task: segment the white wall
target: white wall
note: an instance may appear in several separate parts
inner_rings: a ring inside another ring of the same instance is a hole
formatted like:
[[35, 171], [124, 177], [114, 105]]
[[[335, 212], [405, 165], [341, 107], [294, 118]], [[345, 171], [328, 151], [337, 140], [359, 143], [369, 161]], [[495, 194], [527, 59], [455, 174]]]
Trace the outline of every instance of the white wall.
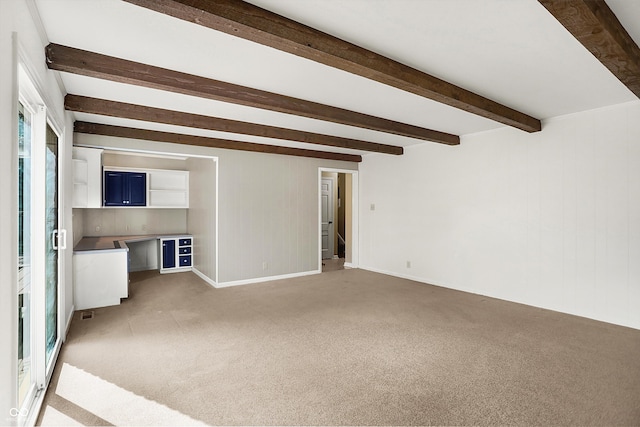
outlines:
[[195, 269], [213, 281], [217, 283], [216, 248], [216, 193], [217, 189], [216, 174], [216, 162], [209, 158], [190, 158], [187, 163], [190, 174], [190, 206], [187, 213], [187, 232], [193, 236], [193, 249], [194, 253], [193, 264]]
[[[46, 40], [42, 40], [25, 0], [0, 0], [0, 145], [3, 154], [0, 158], [0, 194], [2, 198], [0, 205], [0, 235], [2, 239], [0, 246], [0, 349], [0, 422], [3, 426], [15, 423], [9, 415], [10, 408], [15, 407], [17, 399], [15, 387], [17, 355], [17, 168], [16, 69], [16, 64], [13, 47], [13, 38], [15, 34], [31, 68], [35, 74], [51, 111], [64, 125], [69, 122], [63, 108], [63, 96], [52, 73], [46, 69], [44, 51]], [[70, 251], [62, 256], [66, 263], [63, 268], [63, 310], [66, 319], [72, 308], [69, 304], [72, 293]], [[61, 145], [62, 162], [69, 165], [71, 157], [71, 134], [67, 133]], [[66, 203], [69, 207], [64, 209], [62, 226], [71, 230], [71, 203]], [[61, 186], [62, 197], [67, 201], [70, 195], [68, 184]], [[63, 170], [61, 173], [65, 178], [68, 174]]]
[[[79, 145], [153, 151], [191, 155], [212, 156], [218, 158], [219, 221], [218, 226], [218, 284], [227, 285], [261, 278], [319, 271], [318, 234], [318, 218], [319, 206], [318, 187], [319, 167], [356, 170], [358, 164], [346, 162], [190, 146], [83, 134], [78, 134], [75, 141]], [[265, 261], [268, 268], [263, 268]]]
[[[15, 214], [17, 207], [16, 184], [17, 152], [12, 143], [16, 136], [14, 120], [14, 95], [15, 65], [13, 59], [12, 37], [11, 32], [16, 30], [15, 16], [19, 13], [19, 5], [14, 2], [0, 2], [0, 143], [2, 148], [8, 155], [0, 156], [0, 192], [5, 200], [0, 206], [0, 234], [2, 238], [0, 245], [0, 347], [4, 349], [0, 354], [0, 383], [5, 384], [12, 384], [17, 375], [16, 367], [13, 361], [17, 353], [17, 301], [16, 280], [17, 251], [15, 246], [8, 242], [17, 242], [17, 234]], [[8, 411], [15, 406], [16, 396], [15, 387], [0, 387], [0, 423], [9, 425], [12, 421], [7, 415]]]
[[540, 133], [531, 134], [505, 129], [464, 136], [459, 147], [428, 144], [408, 148], [402, 157], [367, 155], [361, 165], [361, 266], [438, 285], [523, 303], [640, 329], [640, 101], [617, 106], [546, 120]]

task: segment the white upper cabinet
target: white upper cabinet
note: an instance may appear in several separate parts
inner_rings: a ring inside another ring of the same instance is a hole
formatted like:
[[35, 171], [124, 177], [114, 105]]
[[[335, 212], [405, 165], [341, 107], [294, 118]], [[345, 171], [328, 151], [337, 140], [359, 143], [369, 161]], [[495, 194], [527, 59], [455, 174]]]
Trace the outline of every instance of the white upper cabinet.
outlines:
[[148, 191], [147, 206], [159, 208], [189, 208], [189, 171], [159, 170], [148, 170]]
[[[138, 207], [155, 208], [189, 208], [189, 171], [137, 168], [102, 165], [103, 150], [99, 149], [79, 147], [73, 147], [73, 178], [74, 185], [73, 208], [103, 208], [103, 171], [116, 171], [141, 173], [146, 175], [146, 205]], [[125, 206], [130, 209], [135, 206]]]
[[102, 156], [103, 150], [99, 149], [80, 147], [73, 147], [73, 181], [74, 187], [72, 208], [100, 208], [102, 205]]

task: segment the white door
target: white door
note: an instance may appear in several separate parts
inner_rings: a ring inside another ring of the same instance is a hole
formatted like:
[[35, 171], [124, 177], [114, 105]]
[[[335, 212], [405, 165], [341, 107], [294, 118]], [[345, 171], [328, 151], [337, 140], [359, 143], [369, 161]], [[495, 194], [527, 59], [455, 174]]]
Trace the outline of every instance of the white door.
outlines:
[[322, 259], [328, 259], [333, 258], [334, 252], [334, 226], [333, 185], [333, 180], [329, 178], [322, 178], [321, 183], [321, 223], [322, 255]]

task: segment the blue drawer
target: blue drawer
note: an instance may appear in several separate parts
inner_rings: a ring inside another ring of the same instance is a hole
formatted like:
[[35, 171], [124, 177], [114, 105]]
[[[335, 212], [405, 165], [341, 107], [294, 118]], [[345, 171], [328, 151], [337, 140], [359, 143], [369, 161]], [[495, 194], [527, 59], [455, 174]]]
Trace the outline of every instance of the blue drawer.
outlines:
[[191, 248], [190, 246], [188, 247], [179, 247], [179, 254], [191, 254]]
[[182, 267], [187, 267], [192, 265], [192, 260], [191, 255], [186, 255], [188, 256], [180, 256], [179, 259], [179, 265]]
[[191, 240], [193, 240], [189, 238], [187, 239], [179, 239], [179, 246], [190, 246], [191, 244]]

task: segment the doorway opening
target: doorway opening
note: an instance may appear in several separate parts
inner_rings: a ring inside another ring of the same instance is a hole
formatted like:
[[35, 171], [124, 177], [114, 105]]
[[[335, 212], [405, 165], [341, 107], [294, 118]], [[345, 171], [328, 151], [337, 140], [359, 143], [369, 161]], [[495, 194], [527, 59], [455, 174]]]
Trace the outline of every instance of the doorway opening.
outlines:
[[319, 175], [319, 211], [320, 269], [323, 272], [355, 267], [357, 256], [357, 171], [320, 168]]

